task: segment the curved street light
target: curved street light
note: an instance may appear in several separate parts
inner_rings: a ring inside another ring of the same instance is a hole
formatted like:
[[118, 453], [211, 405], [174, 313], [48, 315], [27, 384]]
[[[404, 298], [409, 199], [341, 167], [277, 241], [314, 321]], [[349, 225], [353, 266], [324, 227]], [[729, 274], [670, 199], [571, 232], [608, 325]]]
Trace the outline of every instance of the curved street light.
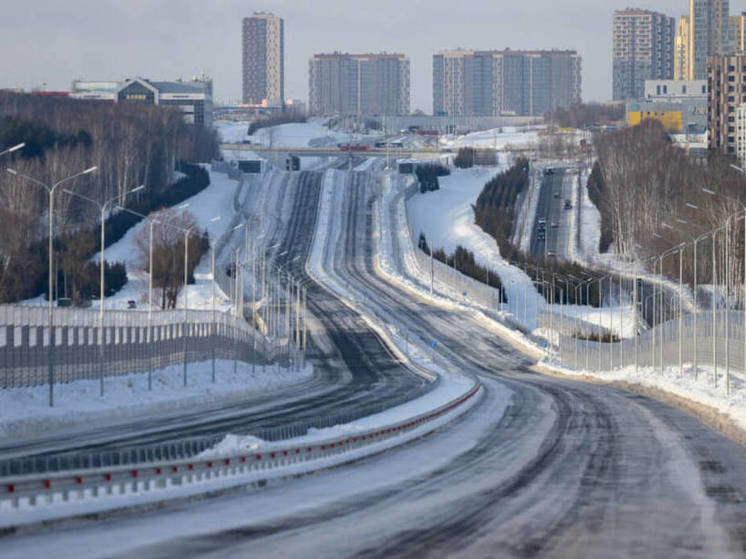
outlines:
[[[5, 169], [7, 172], [43, 188], [47, 191], [48, 195], [48, 325], [49, 329], [48, 362], [49, 397], [49, 405], [53, 408], [54, 402], [54, 348], [55, 344], [53, 312], [54, 307], [53, 296], [53, 239], [54, 217], [54, 195], [57, 188], [64, 184], [82, 176], [89, 174], [97, 170], [96, 165], [85, 170], [65, 178], [57, 182], [50, 186], [41, 181], [10, 168]], [[12, 150], [20, 149], [20, 145], [10, 149]]]

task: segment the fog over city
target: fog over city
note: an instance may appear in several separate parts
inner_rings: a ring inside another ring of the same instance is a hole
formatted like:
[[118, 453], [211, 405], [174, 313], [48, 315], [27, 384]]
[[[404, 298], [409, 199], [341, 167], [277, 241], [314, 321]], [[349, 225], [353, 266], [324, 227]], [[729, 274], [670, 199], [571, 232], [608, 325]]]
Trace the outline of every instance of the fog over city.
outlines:
[[[257, 11], [270, 11], [285, 19], [286, 97], [306, 99], [308, 95], [308, 58], [315, 53], [336, 51], [360, 52], [399, 51], [409, 56], [412, 64], [412, 109], [432, 110], [432, 55], [439, 50], [459, 47], [479, 49], [576, 49], [583, 58], [583, 100], [605, 101], [611, 98], [611, 12], [620, 5], [589, 0], [502, 2], [475, 0], [457, 3], [443, 0], [383, 0], [369, 3], [345, 2], [338, 0], [258, 0], [252, 3], [236, 0], [130, 0], [121, 3], [110, 0], [34, 0], [22, 3], [5, 3], [0, 20], [0, 87], [68, 89], [72, 79], [120, 79], [127, 76], [189, 77], [204, 71], [214, 78], [216, 100], [239, 100], [241, 83], [241, 19]], [[677, 18], [689, 9], [686, 0], [663, 0], [650, 7]], [[746, 6], [743, 2], [731, 2], [731, 14], [740, 13]]]

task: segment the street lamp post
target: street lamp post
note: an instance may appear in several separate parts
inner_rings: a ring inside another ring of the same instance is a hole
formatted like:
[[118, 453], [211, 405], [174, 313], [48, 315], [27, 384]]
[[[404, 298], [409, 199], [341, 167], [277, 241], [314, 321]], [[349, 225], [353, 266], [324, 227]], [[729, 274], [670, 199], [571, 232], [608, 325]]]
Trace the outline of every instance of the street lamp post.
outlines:
[[117, 201], [121, 198], [124, 199], [130, 194], [140, 191], [145, 188], [144, 184], [125, 192], [122, 196], [117, 195], [101, 203], [93, 199], [64, 188], [63, 192], [72, 196], [89, 202], [97, 206], [100, 212], [100, 294], [99, 325], [100, 339], [99, 337], [100, 355], [101, 359], [99, 381], [100, 379], [100, 396], [103, 397], [104, 393], [104, 359], [105, 345], [104, 341], [105, 307], [105, 226], [106, 214], [110, 209], [110, 205]]
[[[48, 193], [48, 324], [49, 332], [48, 369], [49, 391], [49, 404], [51, 408], [54, 404], [54, 347], [56, 343], [54, 330], [53, 311], [54, 307], [53, 294], [53, 242], [54, 212], [54, 195], [57, 188], [65, 183], [95, 171], [98, 167], [94, 166], [54, 183], [51, 187], [44, 183], [27, 175], [22, 174], [11, 168], [5, 170], [12, 175], [17, 176], [44, 188]], [[7, 152], [14, 151], [21, 148], [16, 146]]]
[[[702, 190], [709, 195], [716, 196], [735, 202], [741, 206], [744, 213], [744, 277], [743, 296], [744, 335], [743, 358], [743, 366], [744, 374], [746, 374], [746, 205], [741, 200], [724, 195], [707, 188], [703, 188]], [[729, 165], [733, 168], [746, 176], [746, 170], [735, 165]], [[726, 395], [729, 395], [729, 382], [726, 382]], [[713, 233], [713, 247], [714, 245], [714, 231]], [[727, 308], [726, 309], [726, 316], [728, 315]], [[714, 299], [714, 289], [713, 291], [713, 301]]]
[[13, 146], [1, 152], [0, 151], [0, 156], [1, 156], [12, 153], [21, 149], [25, 147], [26, 144], [27, 143], [23, 142], [21, 143]]

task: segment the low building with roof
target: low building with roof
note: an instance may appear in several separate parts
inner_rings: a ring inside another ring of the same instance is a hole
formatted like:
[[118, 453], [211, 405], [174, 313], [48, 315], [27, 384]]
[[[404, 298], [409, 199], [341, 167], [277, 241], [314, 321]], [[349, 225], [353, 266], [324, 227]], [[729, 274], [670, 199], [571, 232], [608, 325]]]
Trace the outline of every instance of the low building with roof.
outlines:
[[211, 126], [213, 117], [212, 80], [205, 75], [188, 81], [179, 80], [173, 81], [156, 81], [144, 78], [127, 79], [122, 82], [75, 80], [72, 85], [71, 98], [110, 101], [117, 103], [138, 103], [176, 107], [183, 113], [186, 122], [204, 126]]

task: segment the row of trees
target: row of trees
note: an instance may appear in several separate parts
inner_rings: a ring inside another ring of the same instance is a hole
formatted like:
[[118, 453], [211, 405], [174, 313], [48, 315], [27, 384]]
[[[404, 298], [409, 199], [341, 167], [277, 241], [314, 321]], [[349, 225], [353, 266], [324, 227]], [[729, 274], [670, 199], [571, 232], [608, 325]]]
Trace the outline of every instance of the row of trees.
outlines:
[[529, 161], [523, 158], [518, 158], [512, 167], [488, 181], [479, 196], [474, 206], [475, 222], [481, 229], [495, 238], [503, 258], [511, 259], [517, 251], [510, 242], [513, 230], [517, 198], [526, 191], [529, 183]]
[[[453, 253], [449, 255], [441, 248], [432, 250], [432, 258], [452, 267], [459, 272], [489, 286], [502, 291], [502, 284], [498, 274], [491, 273], [489, 269], [476, 263], [474, 253], [459, 245]], [[418, 247], [429, 256], [431, 249], [428, 244], [425, 234], [421, 232], [418, 243]], [[508, 302], [503, 291], [503, 302]]]
[[[187, 283], [194, 283], [193, 273], [201, 258], [210, 248], [210, 240], [206, 231], [200, 234], [195, 217], [189, 212], [171, 208], [152, 213], [135, 238], [139, 268], [146, 273], [152, 273], [155, 300], [149, 303], [159, 304], [162, 309], [175, 308], [179, 291], [184, 282], [184, 270], [185, 240], [188, 244], [187, 259]], [[151, 249], [150, 242], [150, 228], [153, 223], [153, 244], [152, 248], [153, 270], [149, 270]], [[191, 232], [186, 236], [178, 230], [186, 230]]]
[[[167, 202], [179, 188], [174, 185], [174, 169], [181, 160], [208, 161], [218, 153], [217, 137], [214, 131], [186, 123], [177, 109], [143, 105], [119, 104], [0, 92], [0, 149], [22, 142], [27, 144], [23, 150], [3, 159], [3, 164], [49, 185], [95, 165], [98, 170], [65, 185], [70, 190], [99, 202], [119, 197], [119, 203], [125, 204], [124, 192], [142, 183], [146, 187], [133, 202], [146, 213], [156, 204]], [[48, 202], [46, 191], [21, 177], [1, 172], [0, 180], [0, 302], [10, 302], [46, 293], [47, 230], [46, 226]], [[86, 262], [99, 248], [97, 235], [91, 235], [100, 214], [96, 205], [70, 195], [59, 188], [55, 198], [55, 277], [62, 293], [82, 300], [98, 290], [98, 282], [85, 281], [92, 269]], [[123, 269], [111, 265], [109, 278], [111, 287], [119, 284]], [[107, 235], [107, 241], [117, 241], [117, 235]], [[127, 217], [128, 227], [135, 222]]]
[[[741, 173], [733, 168], [734, 158], [712, 152], [705, 161], [695, 160], [684, 150], [672, 144], [660, 123], [648, 119], [638, 126], [600, 136], [596, 141], [599, 162], [593, 171], [589, 185], [589, 194], [602, 214], [602, 250], [610, 243], [618, 255], [655, 255], [682, 243], [691, 243], [692, 239], [711, 229], [723, 228], [716, 238], [715, 278], [720, 277], [726, 268], [726, 244], [731, 249], [728, 255], [729, 282], [743, 282], [743, 220], [726, 221], [728, 217], [740, 211], [746, 201], [746, 181]], [[712, 283], [712, 242], [699, 242], [698, 282]], [[684, 281], [693, 282], [693, 251], [689, 248], [684, 254]], [[676, 257], [665, 260], [664, 274], [678, 278], [678, 263]], [[726, 233], [730, 242], [725, 242]]]
[[438, 177], [450, 175], [450, 170], [440, 164], [425, 164], [423, 165], [417, 165], [415, 169], [415, 174], [420, 186], [420, 192], [424, 194], [425, 192], [436, 191], [440, 189]]

